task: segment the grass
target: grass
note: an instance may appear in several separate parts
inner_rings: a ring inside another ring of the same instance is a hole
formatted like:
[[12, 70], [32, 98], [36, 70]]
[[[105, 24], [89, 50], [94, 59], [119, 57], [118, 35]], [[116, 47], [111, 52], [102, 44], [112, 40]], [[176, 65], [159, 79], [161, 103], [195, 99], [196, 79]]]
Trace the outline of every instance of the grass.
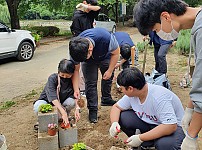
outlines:
[[12, 101], [8, 101], [4, 102], [1, 106], [0, 104], [0, 110], [4, 110], [9, 108], [16, 104], [16, 102]]
[[36, 90], [33, 90], [24, 97], [27, 99], [28, 99], [32, 98], [38, 94]]

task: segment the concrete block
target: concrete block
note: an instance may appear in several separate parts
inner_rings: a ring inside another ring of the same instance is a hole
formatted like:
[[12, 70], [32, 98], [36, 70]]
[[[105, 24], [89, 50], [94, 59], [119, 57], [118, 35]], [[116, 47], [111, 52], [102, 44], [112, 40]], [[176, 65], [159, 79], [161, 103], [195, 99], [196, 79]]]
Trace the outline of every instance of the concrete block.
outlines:
[[66, 146], [71, 145], [78, 142], [78, 131], [76, 127], [73, 128], [63, 129], [59, 127], [59, 147], [61, 148]]
[[45, 132], [43, 133], [38, 133], [38, 140], [39, 150], [57, 150], [59, 149], [58, 142], [58, 134], [57, 132], [55, 136], [50, 136]]
[[48, 128], [48, 124], [51, 123], [56, 123], [58, 126], [58, 112], [56, 107], [53, 107], [53, 110], [51, 112], [43, 113], [39, 112], [38, 115], [39, 129], [39, 133], [47, 132]]

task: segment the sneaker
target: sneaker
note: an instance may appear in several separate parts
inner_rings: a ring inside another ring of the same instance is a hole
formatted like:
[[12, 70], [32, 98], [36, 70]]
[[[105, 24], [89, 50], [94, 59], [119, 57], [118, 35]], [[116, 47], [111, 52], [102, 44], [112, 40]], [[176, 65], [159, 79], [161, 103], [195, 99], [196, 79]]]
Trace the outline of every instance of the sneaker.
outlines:
[[101, 101], [101, 106], [112, 106], [117, 102], [111, 99], [109, 100]]
[[86, 98], [85, 91], [81, 91], [80, 94], [82, 96]]
[[90, 123], [97, 123], [98, 121], [97, 114], [97, 110], [89, 110], [89, 119]]

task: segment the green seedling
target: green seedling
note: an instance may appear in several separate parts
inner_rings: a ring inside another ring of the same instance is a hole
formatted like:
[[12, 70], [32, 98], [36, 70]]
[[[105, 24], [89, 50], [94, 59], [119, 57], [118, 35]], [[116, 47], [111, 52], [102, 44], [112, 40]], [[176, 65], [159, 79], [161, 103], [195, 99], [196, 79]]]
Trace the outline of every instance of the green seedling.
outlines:
[[7, 109], [16, 104], [14, 101], [6, 101], [2, 106], [1, 104], [0, 109]]
[[52, 111], [52, 109], [53, 109], [51, 104], [42, 104], [41, 106], [40, 104], [39, 111], [43, 113], [47, 113], [48, 111]]
[[75, 143], [73, 146], [73, 150], [86, 150], [86, 145], [83, 143]]

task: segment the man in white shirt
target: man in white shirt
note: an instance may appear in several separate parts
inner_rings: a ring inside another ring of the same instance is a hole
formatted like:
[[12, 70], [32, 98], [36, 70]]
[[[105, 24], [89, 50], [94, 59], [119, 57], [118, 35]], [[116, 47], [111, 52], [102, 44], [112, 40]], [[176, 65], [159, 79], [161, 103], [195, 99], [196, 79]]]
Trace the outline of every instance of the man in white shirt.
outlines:
[[[115, 104], [113, 106], [111, 110], [110, 116], [112, 124], [109, 131], [111, 136], [113, 137], [117, 136], [121, 129], [129, 137], [126, 141], [126, 144], [132, 147], [139, 147], [140, 145], [146, 147], [155, 146], [156, 149], [161, 150], [169, 150], [180, 149], [181, 144], [185, 136], [181, 126], [181, 121], [184, 114], [184, 110], [181, 102], [179, 98], [171, 91], [161, 86], [146, 83], [143, 73], [139, 69], [135, 68], [127, 68], [120, 73], [117, 78], [117, 82], [120, 86], [122, 90], [125, 95]], [[135, 135], [136, 129], [140, 130], [141, 134]]]

